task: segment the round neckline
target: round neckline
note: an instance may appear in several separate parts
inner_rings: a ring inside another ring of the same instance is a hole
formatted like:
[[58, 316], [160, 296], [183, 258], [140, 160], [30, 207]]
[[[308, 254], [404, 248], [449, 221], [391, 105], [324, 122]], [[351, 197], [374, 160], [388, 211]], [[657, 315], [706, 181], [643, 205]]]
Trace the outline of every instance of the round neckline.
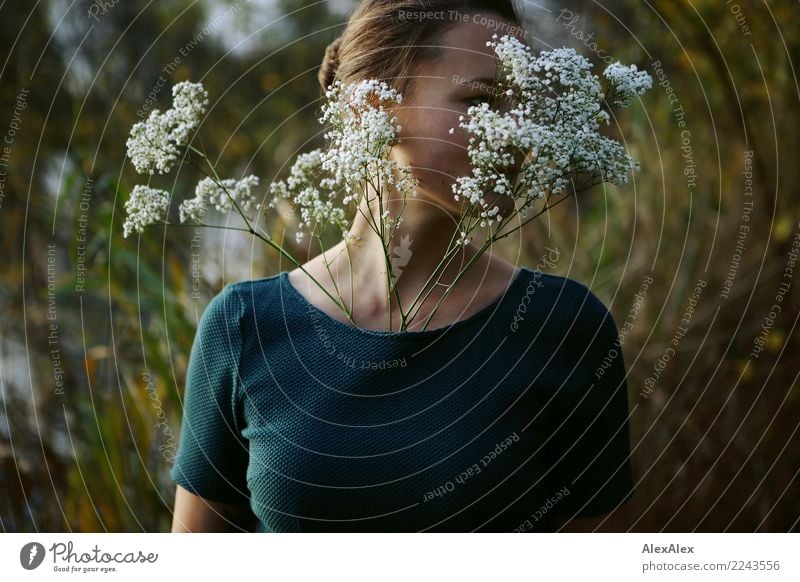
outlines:
[[312, 312], [329, 325], [337, 329], [341, 329], [349, 333], [355, 333], [375, 337], [394, 338], [398, 339], [432, 337], [451, 331], [455, 331], [473, 324], [482, 320], [488, 315], [497, 311], [513, 290], [528, 279], [522, 275], [531, 270], [522, 265], [515, 277], [499, 297], [473, 314], [443, 327], [414, 331], [407, 330], [401, 331], [375, 330], [358, 327], [338, 320], [312, 303], [294, 287], [288, 277], [289, 271], [281, 271], [278, 276], [282, 287], [288, 287], [288, 294], [306, 310]]

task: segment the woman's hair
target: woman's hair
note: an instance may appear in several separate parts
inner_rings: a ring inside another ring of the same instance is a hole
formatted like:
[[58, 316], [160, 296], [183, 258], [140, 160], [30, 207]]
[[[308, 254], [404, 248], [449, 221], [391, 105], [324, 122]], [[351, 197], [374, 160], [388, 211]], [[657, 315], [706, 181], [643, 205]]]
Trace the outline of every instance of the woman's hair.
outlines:
[[499, 36], [515, 33], [507, 23], [511, 22], [519, 31], [524, 27], [516, 11], [514, 0], [363, 0], [350, 17], [344, 32], [327, 47], [318, 76], [323, 92], [337, 79], [346, 84], [372, 78], [383, 80], [403, 94], [410, 93], [413, 87], [412, 73], [416, 65], [440, 54], [440, 47], [426, 46], [433, 37], [441, 34], [462, 21], [469, 21], [479, 12], [501, 17], [492, 24]]

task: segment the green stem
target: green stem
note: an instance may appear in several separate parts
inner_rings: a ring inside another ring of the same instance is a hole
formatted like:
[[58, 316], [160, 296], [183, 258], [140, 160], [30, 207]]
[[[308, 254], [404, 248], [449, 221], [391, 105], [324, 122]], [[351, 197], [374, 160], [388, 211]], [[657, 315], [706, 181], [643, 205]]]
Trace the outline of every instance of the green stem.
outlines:
[[[409, 307], [409, 315], [425, 292], [425, 295], [420, 305], [409, 319], [410, 322], [415, 318], [427, 298], [438, 283], [439, 276], [436, 275], [440, 268], [446, 269], [453, 258], [448, 259], [451, 253], [455, 255], [458, 250], [458, 246], [453, 244], [456, 234], [460, 233], [465, 215], [464, 207], [466, 203], [462, 203], [462, 210], [459, 216], [459, 221], [448, 244], [446, 253], [443, 258], [425, 282], [415, 298]], [[434, 277], [438, 278], [436, 283], [426, 292]]]
[[434, 308], [427, 318], [423, 328], [425, 330], [441, 304], [457, 283], [472, 266], [475, 262], [486, 250], [490, 245], [492, 241], [490, 236], [482, 245], [478, 251], [468, 262], [465, 268], [459, 272], [453, 282], [449, 284], [442, 296], [438, 301]]
[[[389, 316], [389, 330], [392, 330], [392, 312], [391, 297], [393, 293], [398, 305], [401, 320], [400, 327], [401, 332], [407, 328], [408, 321], [402, 305], [398, 290], [392, 278], [392, 273], [389, 253], [388, 248], [392, 237], [387, 241], [385, 238], [384, 224], [382, 216], [383, 205], [382, 202], [382, 186], [376, 186], [373, 181], [368, 177], [365, 183], [365, 191], [368, 191], [367, 186], [371, 186], [377, 193], [380, 228], [372, 217], [375, 228], [373, 229], [380, 238], [383, 251], [386, 269], [388, 290], [387, 297]], [[373, 212], [370, 212], [371, 217]]]

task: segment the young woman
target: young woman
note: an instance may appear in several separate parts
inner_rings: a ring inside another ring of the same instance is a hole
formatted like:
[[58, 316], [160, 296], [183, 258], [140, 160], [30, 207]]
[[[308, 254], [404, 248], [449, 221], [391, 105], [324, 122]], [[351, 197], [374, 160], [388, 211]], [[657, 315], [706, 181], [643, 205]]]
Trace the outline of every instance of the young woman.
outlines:
[[[301, 269], [226, 286], [204, 312], [190, 356], [180, 448], [171, 475], [178, 482], [172, 531], [625, 531], [625, 502], [633, 495], [625, 370], [621, 354], [600, 370], [603, 359], [618, 352], [616, 325], [603, 303], [581, 282], [514, 266], [488, 252], [459, 280], [424, 330], [420, 328], [441, 295], [435, 292], [408, 329], [399, 332], [399, 305], [388, 305], [383, 249], [362, 214], [378, 211], [365, 205], [353, 220], [351, 232], [362, 238], [344, 254], [342, 242], [303, 266], [330, 291], [347, 300], [353, 290], [355, 327]], [[409, 235], [411, 257], [397, 281], [401, 304], [408, 305], [438, 265], [452, 236], [460, 209], [449, 188], [456, 178], [469, 172], [465, 135], [448, 133], [471, 104], [489, 98], [497, 61], [486, 43], [495, 32], [526, 36], [510, 0], [364, 0], [351, 17], [342, 36], [329, 46], [319, 74], [323, 90], [337, 78], [346, 83], [371, 78], [386, 80], [405, 96], [395, 113], [402, 128], [391, 154], [419, 179], [418, 197], [407, 202], [398, 236]], [[478, 249], [469, 245], [440, 279], [448, 283]]]

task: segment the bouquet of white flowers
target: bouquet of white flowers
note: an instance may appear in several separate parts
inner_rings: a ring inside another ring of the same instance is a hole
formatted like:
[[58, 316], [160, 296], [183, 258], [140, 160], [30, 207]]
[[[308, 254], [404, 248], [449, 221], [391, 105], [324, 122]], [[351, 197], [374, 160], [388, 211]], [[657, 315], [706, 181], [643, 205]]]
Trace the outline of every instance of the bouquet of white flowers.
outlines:
[[[499, 55], [501, 67], [493, 94], [510, 106], [504, 112], [495, 104], [483, 103], [469, 108], [468, 119], [460, 116], [461, 125], [470, 135], [469, 155], [473, 174], [458, 178], [453, 186], [455, 200], [465, 198], [469, 206], [480, 207], [479, 219], [468, 224], [462, 233], [461, 243], [467, 244], [469, 234], [477, 224], [484, 228], [491, 219], [504, 226], [518, 213], [524, 215], [535, 200], [565, 191], [570, 174], [587, 173], [598, 182], [626, 183], [628, 169], [639, 170], [639, 164], [626, 154], [620, 143], [597, 132], [601, 122], [609, 123], [610, 117], [604, 99], [619, 107], [627, 107], [632, 97], [649, 89], [653, 79], [645, 72], [616, 63], [607, 67], [604, 74], [609, 84], [609, 96], [602, 93], [599, 78], [590, 72], [592, 64], [572, 49], [564, 48], [533, 54], [530, 48], [514, 37], [506, 36], [486, 43]], [[515, 212], [503, 218], [497, 205], [487, 210], [486, 192], [510, 195], [517, 203]], [[521, 157], [525, 159], [512, 184], [509, 170]]]
[[[591, 74], [591, 62], [567, 47], [535, 54], [513, 36], [495, 37], [489, 43], [500, 59], [493, 102], [471, 106], [460, 120], [460, 129], [468, 133], [471, 174], [457, 178], [452, 187], [454, 199], [462, 204], [457, 228], [434, 276], [444, 271], [462, 247], [471, 243], [479, 230], [484, 235], [476, 253], [448, 286], [425, 324], [424, 329], [450, 289], [492, 243], [510, 234], [573, 193], [602, 182], [626, 183], [629, 171], [640, 168], [618, 142], [599, 133], [600, 123], [609, 123], [611, 107], [628, 107], [632, 98], [651, 88], [651, 76], [633, 66], [612, 63], [605, 69], [606, 93], [602, 91], [599, 77]], [[416, 196], [417, 183], [410, 168], [401, 167], [389, 157], [400, 128], [386, 106], [402, 103], [402, 96], [384, 82], [372, 79], [349, 85], [337, 81], [328, 89], [319, 122], [332, 126], [325, 136], [329, 146], [298, 155], [287, 179], [273, 182], [269, 187], [270, 201], [266, 206], [256, 202], [259, 178], [252, 175], [240, 179], [220, 178], [205, 154], [189, 143], [207, 105], [207, 94], [200, 84], [184, 82], [173, 87], [174, 107], [166, 112], [153, 111], [146, 121], [135, 124], [127, 143], [128, 153], [138, 173], [167, 173], [177, 162], [183, 148], [206, 163], [197, 167], [207, 175], [196, 185], [195, 196], [180, 203], [180, 222], [201, 223], [208, 205], [220, 211], [237, 211], [246, 224], [245, 231], [263, 240], [300, 268], [356, 323], [341, 297], [335, 298], [285, 249], [259, 225], [257, 213], [285, 198], [299, 209], [300, 219], [295, 235], [299, 243], [307, 230], [323, 245], [317, 227], [335, 226], [348, 244], [351, 238], [347, 216], [363, 202], [376, 203], [380, 211], [367, 219], [371, 228], [380, 239], [385, 253], [389, 291], [399, 301], [389, 247], [401, 222], [407, 195]], [[135, 186], [126, 205], [124, 236], [153, 224], [167, 224], [170, 193], [142, 185]], [[401, 329], [405, 329], [421, 306], [416, 301], [403, 312]], [[390, 193], [402, 200], [401, 212], [391, 214], [387, 209]], [[517, 224], [539, 198], [545, 200], [543, 210]], [[430, 290], [416, 298], [423, 301], [441, 282], [433, 278]], [[572, 175], [589, 176], [577, 187]], [[498, 204], [498, 196], [509, 196], [511, 204]], [[552, 196], [566, 191], [569, 184], [571, 190], [551, 204]]]

